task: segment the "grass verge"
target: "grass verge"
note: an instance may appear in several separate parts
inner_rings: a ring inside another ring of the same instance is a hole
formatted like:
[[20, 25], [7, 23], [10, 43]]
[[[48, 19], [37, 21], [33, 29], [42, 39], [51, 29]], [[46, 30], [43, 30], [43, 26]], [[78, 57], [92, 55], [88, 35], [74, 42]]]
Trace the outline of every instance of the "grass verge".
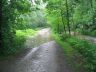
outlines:
[[75, 37], [71, 37], [66, 40], [74, 49], [78, 51], [78, 53], [79, 53], [83, 56], [84, 62], [83, 60], [84, 65], [83, 65], [88, 71], [86, 72], [96, 72], [96, 45], [89, 42], [88, 41], [79, 39]]
[[79, 53], [78, 52], [78, 51], [73, 48], [69, 43], [64, 40], [62, 40], [58, 34], [54, 34], [54, 32], [52, 35], [56, 42], [60, 44], [62, 47], [64, 52], [64, 56], [65, 55], [68, 62], [68, 63], [72, 68], [73, 69], [77, 72], [87, 72], [85, 68], [83, 66], [82, 68], [84, 60], [82, 55]]

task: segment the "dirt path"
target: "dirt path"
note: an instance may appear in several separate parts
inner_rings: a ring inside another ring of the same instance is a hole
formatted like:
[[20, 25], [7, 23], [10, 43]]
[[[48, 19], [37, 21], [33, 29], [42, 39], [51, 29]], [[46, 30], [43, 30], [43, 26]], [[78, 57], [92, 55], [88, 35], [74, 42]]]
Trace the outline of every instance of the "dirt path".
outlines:
[[84, 39], [96, 44], [96, 37], [87, 36], [85, 35], [80, 35], [79, 38]]
[[[75, 36], [81, 39], [83, 39], [88, 40], [88, 41], [96, 44], [96, 37], [92, 37], [87, 35], [83, 35], [79, 33], [75, 33]], [[70, 32], [72, 33], [70, 34], [74, 36], [74, 32]]]
[[[31, 40], [34, 38], [30, 37], [28, 38], [25, 44], [26, 44], [27, 48], [22, 52], [13, 58], [7, 60], [1, 61], [0, 62], [0, 72], [77, 72], [72, 70], [74, 69], [71, 69], [71, 68], [68, 64], [66, 60], [66, 56], [65, 58], [64, 53], [61, 47], [54, 41], [50, 41], [50, 37], [49, 39], [50, 34], [49, 29], [44, 29], [40, 31], [39, 31], [37, 36], [34, 40], [36, 41], [37, 39], [37, 42], [36, 43]], [[33, 48], [31, 47], [32, 45], [37, 46], [33, 44], [35, 44], [39, 42], [41, 42], [40, 45], [37, 47]], [[40, 41], [44, 41], [42, 42]], [[45, 42], [47, 43], [44, 43]], [[42, 43], [44, 44], [41, 44]]]

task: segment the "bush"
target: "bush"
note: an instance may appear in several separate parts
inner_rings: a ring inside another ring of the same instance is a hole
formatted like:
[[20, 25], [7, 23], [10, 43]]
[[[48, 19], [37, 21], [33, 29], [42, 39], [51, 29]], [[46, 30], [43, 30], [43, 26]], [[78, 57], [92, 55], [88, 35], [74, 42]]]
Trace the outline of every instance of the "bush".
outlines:
[[93, 36], [96, 37], [96, 30], [91, 31], [87, 30], [81, 31], [81, 33], [83, 33], [81, 34]]
[[59, 35], [61, 39], [61, 40], [65, 40], [71, 36], [68, 34], [63, 33]]
[[24, 30], [16, 30], [16, 35], [15, 33], [14, 41], [11, 41], [9, 45], [9, 42], [6, 38], [5, 42], [7, 42], [9, 46], [10, 47], [6, 46], [5, 50], [4, 48], [2, 52], [0, 50], [0, 56], [3, 57], [5, 56], [6, 58], [6, 56], [13, 55], [25, 48], [24, 45], [24, 43], [26, 39], [26, 37], [32, 35], [32, 36], [38, 31], [36, 31], [32, 29], [28, 29]]
[[35, 30], [31, 29], [27, 29], [25, 30], [17, 30], [16, 32], [16, 36], [24, 36], [22, 37], [27, 36], [33, 35], [37, 32]]
[[84, 66], [90, 71], [88, 72], [96, 72], [96, 45], [94, 44], [89, 43], [88, 41], [82, 40], [75, 38], [68, 38], [66, 41], [74, 48], [84, 57], [86, 61]]

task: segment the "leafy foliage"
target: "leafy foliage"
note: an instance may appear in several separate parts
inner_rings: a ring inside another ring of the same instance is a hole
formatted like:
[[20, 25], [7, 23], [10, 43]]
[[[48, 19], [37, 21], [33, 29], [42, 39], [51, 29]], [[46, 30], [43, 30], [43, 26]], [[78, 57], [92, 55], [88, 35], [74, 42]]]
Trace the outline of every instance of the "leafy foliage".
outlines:
[[82, 40], [75, 38], [68, 38], [67, 41], [70, 45], [71, 44], [72, 47], [74, 48], [84, 57], [86, 62], [85, 61], [85, 66], [89, 71], [90, 72], [95, 72], [96, 66], [96, 45], [90, 43], [84, 40]]
[[[6, 53], [10, 54], [8, 53], [11, 49], [12, 51], [14, 47], [15, 50], [14, 45], [15, 39], [16, 35], [15, 37], [16, 30], [15, 32], [16, 26], [16, 21], [19, 16], [19, 15], [24, 14], [30, 12], [30, 5], [29, 1], [25, 0], [2, 0], [2, 20], [0, 34], [1, 32], [1, 40], [0, 41], [2, 49], [1, 47], [0, 52], [0, 54], [4, 54]], [[22, 10], [22, 11], [19, 10], [23, 9]]]
[[84, 0], [48, 0], [47, 11], [48, 15], [47, 13], [48, 25], [49, 23], [53, 30], [53, 31], [55, 34], [59, 34], [60, 39], [57, 40], [61, 41], [59, 40], [66, 41], [83, 56], [87, 62], [84, 63], [86, 63], [86, 67], [89, 71], [90, 72], [95, 72], [96, 66], [96, 45], [92, 44], [91, 44], [88, 42], [84, 40], [82, 40], [75, 38], [71, 38], [71, 32], [74, 32], [74, 35], [77, 31], [78, 32], [81, 34], [90, 35], [96, 37], [96, 0], [86, 0], [88, 1]]
[[55, 27], [55, 30], [53, 31], [59, 30], [56, 32], [60, 32], [58, 33], [69, 31], [70, 33], [70, 29], [72, 31], [77, 31], [79, 30], [82, 34], [86, 34], [94, 36], [96, 36], [95, 29], [96, 31], [96, 18], [95, 20], [96, 16], [95, 17], [96, 9], [96, 1], [94, 0], [87, 0], [89, 1], [81, 0], [55, 0], [57, 1], [51, 0], [47, 0], [49, 1], [47, 6], [48, 18], [50, 21], [51, 26], [52, 24], [53, 30]]
[[[25, 40], [25, 39], [24, 35], [21, 39], [21, 36], [18, 37], [16, 33], [23, 34], [26, 36], [27, 31], [26, 30], [29, 29], [34, 28], [34, 29], [38, 27], [42, 27], [46, 25], [46, 22], [44, 10], [41, 6], [41, 8], [39, 8], [40, 1], [39, 3], [36, 3], [36, 5], [32, 5], [34, 4], [29, 0], [2, 0], [2, 20], [0, 33], [1, 33], [0, 43], [2, 48], [0, 48], [0, 55], [5, 55], [9, 54], [19, 48], [23, 47], [23, 44]], [[19, 30], [25, 30], [25, 31], [25, 33], [21, 32], [19, 33], [18, 29]], [[30, 30], [30, 31], [34, 32], [31, 30]], [[10, 53], [8, 53], [9, 51]], [[42, 4], [43, 6], [43, 3]], [[29, 31], [28, 32], [29, 34]]]

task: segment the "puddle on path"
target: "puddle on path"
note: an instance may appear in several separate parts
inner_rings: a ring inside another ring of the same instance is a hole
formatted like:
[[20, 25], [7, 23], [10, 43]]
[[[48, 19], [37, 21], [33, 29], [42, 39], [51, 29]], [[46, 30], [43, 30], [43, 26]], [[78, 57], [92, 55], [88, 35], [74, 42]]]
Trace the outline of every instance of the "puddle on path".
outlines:
[[51, 41], [52, 39], [50, 35], [50, 28], [46, 28], [44, 29], [43, 29], [39, 31], [38, 31], [37, 35], [33, 36], [35, 37], [29, 36], [28, 36], [25, 43], [25, 47], [28, 48], [32, 48], [37, 47], [44, 43]]

